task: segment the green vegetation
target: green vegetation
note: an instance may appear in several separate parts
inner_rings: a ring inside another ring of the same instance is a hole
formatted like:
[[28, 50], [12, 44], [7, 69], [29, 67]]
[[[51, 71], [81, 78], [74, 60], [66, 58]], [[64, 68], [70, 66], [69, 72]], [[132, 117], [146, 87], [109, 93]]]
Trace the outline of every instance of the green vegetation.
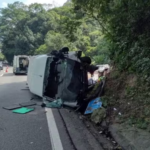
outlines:
[[[114, 70], [109, 77], [105, 88], [105, 95], [102, 99], [103, 102], [105, 107], [111, 108], [111, 113], [110, 111], [112, 121], [115, 122], [117, 117], [121, 120], [117, 121], [118, 122], [126, 122], [131, 125], [142, 129], [146, 129], [150, 131], [150, 89], [149, 82], [145, 81], [139, 76], [125, 72], [120, 74], [118, 70]], [[120, 111], [122, 115], [117, 115]], [[116, 108], [116, 110], [113, 109]]]
[[109, 42], [110, 52], [110, 57], [118, 68], [123, 71], [124, 70], [136, 73], [141, 73], [146, 75], [150, 74], [149, 70], [150, 68], [150, 31], [149, 33], [150, 27], [150, 15], [149, 11], [150, 7], [150, 2], [146, 0], [147, 1], [139, 0], [85, 0], [73, 0], [74, 4], [75, 11], [80, 10], [90, 16], [97, 20], [100, 25], [105, 37], [106, 37]]
[[2, 61], [6, 58], [5, 57], [1, 52], [0, 54], [0, 61]]
[[[150, 117], [149, 119], [150, 111], [150, 70], [150, 31], [150, 2], [141, 0], [99, 0], [73, 0], [74, 4], [74, 9], [76, 12], [80, 11], [90, 17], [94, 19], [99, 23], [101, 31], [104, 37], [103, 40], [106, 39], [107, 43], [105, 46], [101, 44], [100, 45], [104, 52], [109, 51], [109, 56], [114, 69], [110, 76], [108, 78], [106, 85], [106, 92], [103, 101], [107, 107], [112, 109], [117, 107], [117, 111], [111, 111], [111, 117], [115, 119], [116, 117], [121, 119], [120, 121], [125, 121], [132, 125], [136, 126], [143, 129], [149, 128], [150, 122]], [[122, 115], [117, 115], [120, 111]], [[107, 44], [106, 50], [104, 48]], [[100, 57], [97, 58], [100, 59]]]
[[[71, 51], [82, 50], [85, 55], [90, 55], [93, 60], [97, 63], [104, 63], [109, 60], [108, 53], [108, 47], [106, 41], [103, 36], [98, 27], [99, 27], [98, 23], [94, 19], [83, 16], [81, 12], [75, 13], [73, 10], [73, 5], [71, 2], [67, 2], [63, 7], [56, 8], [52, 8], [52, 6], [48, 5], [43, 5], [35, 3], [28, 6], [20, 2], [16, 2], [12, 4], [9, 4], [7, 8], [2, 8], [0, 11], [1, 14], [0, 19], [0, 41], [2, 44], [2, 52], [5, 56], [8, 61], [11, 63], [14, 55], [25, 54], [29, 55], [40, 54], [48, 53], [53, 50], [58, 50], [65, 46], [69, 47]], [[100, 43], [103, 43], [104, 47], [102, 49]], [[103, 54], [100, 56], [96, 55]]]

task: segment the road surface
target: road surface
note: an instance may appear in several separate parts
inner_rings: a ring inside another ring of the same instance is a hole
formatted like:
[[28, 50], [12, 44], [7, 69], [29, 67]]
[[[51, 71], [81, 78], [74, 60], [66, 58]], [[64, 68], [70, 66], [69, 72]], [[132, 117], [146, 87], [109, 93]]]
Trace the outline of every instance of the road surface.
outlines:
[[[0, 73], [0, 150], [103, 150], [99, 143], [82, 123], [78, 117], [71, 114], [68, 110], [62, 109], [61, 110], [46, 108], [46, 109], [41, 107], [42, 100], [35, 98], [35, 96], [30, 93], [26, 84], [27, 76], [21, 75], [15, 76], [12, 72], [12, 68], [8, 68], [7, 74], [4, 67], [4, 73], [2, 70]], [[34, 97], [33, 101], [34, 101], [38, 104], [35, 106], [35, 111], [25, 114], [16, 114], [9, 110], [3, 109], [3, 107], [30, 101]]]
[[1, 78], [4, 74], [4, 72], [5, 66], [3, 70], [0, 70], [0, 76]]

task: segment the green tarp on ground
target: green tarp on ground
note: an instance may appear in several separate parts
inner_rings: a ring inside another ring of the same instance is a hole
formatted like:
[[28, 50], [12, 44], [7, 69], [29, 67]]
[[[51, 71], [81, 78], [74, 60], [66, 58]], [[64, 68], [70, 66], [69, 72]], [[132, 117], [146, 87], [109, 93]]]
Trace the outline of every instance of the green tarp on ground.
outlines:
[[30, 112], [34, 110], [34, 108], [30, 108], [22, 107], [23, 108], [16, 109], [11, 112], [15, 113], [24, 114]]
[[59, 100], [54, 100], [56, 101], [46, 103], [46, 107], [51, 108], [61, 108], [61, 107], [63, 103], [61, 99], [57, 99]]

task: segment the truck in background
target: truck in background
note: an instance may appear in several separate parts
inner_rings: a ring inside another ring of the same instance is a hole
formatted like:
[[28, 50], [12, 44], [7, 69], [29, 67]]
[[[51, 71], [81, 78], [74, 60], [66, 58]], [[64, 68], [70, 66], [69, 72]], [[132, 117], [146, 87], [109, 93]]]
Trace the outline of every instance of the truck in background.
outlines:
[[14, 56], [13, 63], [13, 72], [15, 75], [20, 74], [27, 74], [28, 70], [29, 60], [29, 56], [25, 55], [16, 55], [18, 56]]

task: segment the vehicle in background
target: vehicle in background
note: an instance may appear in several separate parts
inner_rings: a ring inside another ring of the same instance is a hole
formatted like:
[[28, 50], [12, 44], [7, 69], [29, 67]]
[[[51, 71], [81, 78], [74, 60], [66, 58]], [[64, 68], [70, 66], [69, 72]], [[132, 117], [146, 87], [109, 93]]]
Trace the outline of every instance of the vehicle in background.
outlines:
[[0, 63], [0, 70], [3, 70], [3, 64], [1, 60]]
[[17, 55], [19, 56], [14, 56], [13, 63], [13, 72], [15, 75], [18, 74], [27, 74], [29, 62], [29, 56], [23, 55]]

